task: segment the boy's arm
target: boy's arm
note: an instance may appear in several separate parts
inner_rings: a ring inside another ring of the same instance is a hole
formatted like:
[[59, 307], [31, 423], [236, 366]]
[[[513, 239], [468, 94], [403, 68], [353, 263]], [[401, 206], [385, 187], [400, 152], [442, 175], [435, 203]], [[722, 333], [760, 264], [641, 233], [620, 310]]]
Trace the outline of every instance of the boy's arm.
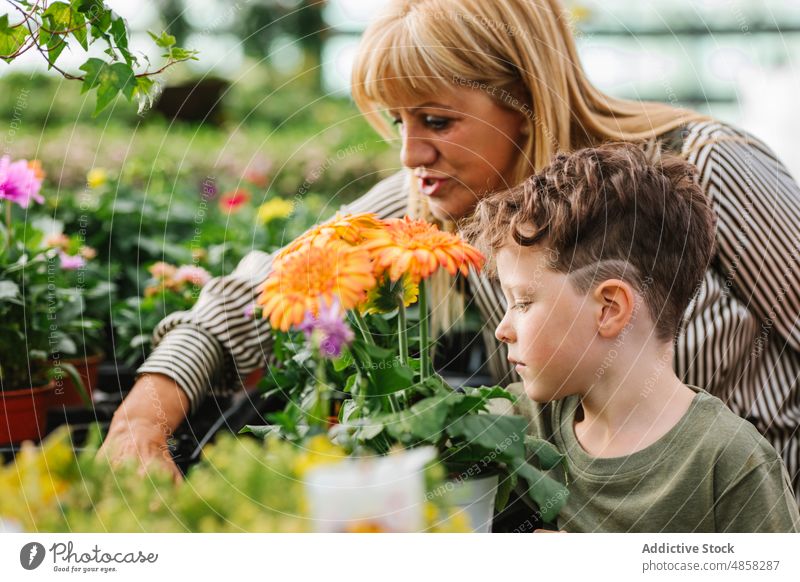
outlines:
[[715, 506], [715, 518], [718, 532], [737, 532], [746, 533], [769, 532], [800, 532], [800, 517], [787, 472], [780, 458], [776, 456], [774, 459], [765, 461], [757, 465], [732, 484], [722, 493]]

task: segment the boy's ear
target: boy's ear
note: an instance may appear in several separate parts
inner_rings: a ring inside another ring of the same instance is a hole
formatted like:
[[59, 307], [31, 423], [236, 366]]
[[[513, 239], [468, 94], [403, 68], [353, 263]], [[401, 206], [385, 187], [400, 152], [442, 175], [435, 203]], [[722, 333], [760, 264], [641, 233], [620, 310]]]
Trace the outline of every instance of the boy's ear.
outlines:
[[620, 279], [608, 279], [596, 286], [592, 296], [598, 304], [596, 322], [598, 333], [601, 337], [613, 339], [619, 335], [632, 319], [635, 308], [636, 296], [631, 285]]

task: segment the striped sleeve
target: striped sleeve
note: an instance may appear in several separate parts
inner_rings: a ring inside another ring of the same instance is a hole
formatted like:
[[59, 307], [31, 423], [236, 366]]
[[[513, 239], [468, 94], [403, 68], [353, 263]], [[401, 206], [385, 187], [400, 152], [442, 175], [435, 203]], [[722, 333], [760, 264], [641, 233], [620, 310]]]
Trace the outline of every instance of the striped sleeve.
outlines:
[[[189, 310], [172, 313], [159, 323], [153, 334], [153, 352], [137, 371], [138, 375], [149, 373], [163, 374], [173, 379], [189, 398], [191, 411], [195, 412], [208, 393], [227, 395], [241, 389], [243, 378], [252, 371], [263, 367], [271, 348], [271, 335], [267, 321], [251, 318], [245, 310], [253, 305], [270, 270], [274, 255], [254, 249], [245, 256], [232, 273], [212, 279], [203, 288], [195, 305]], [[373, 212], [382, 218], [403, 217], [407, 204], [407, 172], [399, 172], [380, 182], [362, 197], [339, 210], [346, 213]]]
[[734, 292], [762, 322], [773, 327], [794, 351], [800, 350], [800, 269], [797, 264], [800, 248], [800, 187], [769, 148], [754, 137], [718, 123], [705, 123], [693, 131], [685, 146], [690, 153], [689, 160], [698, 167], [702, 186], [711, 199], [718, 217], [717, 234], [717, 252], [724, 277]]

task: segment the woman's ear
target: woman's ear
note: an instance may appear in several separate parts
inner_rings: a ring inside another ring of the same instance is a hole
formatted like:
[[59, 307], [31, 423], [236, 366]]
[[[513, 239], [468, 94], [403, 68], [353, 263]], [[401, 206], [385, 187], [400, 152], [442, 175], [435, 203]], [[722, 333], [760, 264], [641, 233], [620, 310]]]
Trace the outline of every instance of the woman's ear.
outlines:
[[633, 317], [636, 305], [636, 295], [631, 285], [620, 279], [608, 279], [597, 285], [593, 293], [593, 297], [597, 303], [596, 322], [598, 333], [603, 338], [612, 339], [618, 336], [625, 328]]

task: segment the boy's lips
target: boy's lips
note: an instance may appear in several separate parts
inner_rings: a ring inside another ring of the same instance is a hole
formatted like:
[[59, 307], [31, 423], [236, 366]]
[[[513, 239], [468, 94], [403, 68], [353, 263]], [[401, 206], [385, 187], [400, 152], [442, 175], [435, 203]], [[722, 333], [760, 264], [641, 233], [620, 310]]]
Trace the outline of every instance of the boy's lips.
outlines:
[[435, 196], [449, 179], [450, 178], [442, 178], [431, 176], [418, 176], [420, 191], [426, 196]]
[[516, 370], [518, 371], [527, 367], [526, 366], [525, 364], [510, 357], [509, 356], [508, 361], [513, 365], [514, 365]]

